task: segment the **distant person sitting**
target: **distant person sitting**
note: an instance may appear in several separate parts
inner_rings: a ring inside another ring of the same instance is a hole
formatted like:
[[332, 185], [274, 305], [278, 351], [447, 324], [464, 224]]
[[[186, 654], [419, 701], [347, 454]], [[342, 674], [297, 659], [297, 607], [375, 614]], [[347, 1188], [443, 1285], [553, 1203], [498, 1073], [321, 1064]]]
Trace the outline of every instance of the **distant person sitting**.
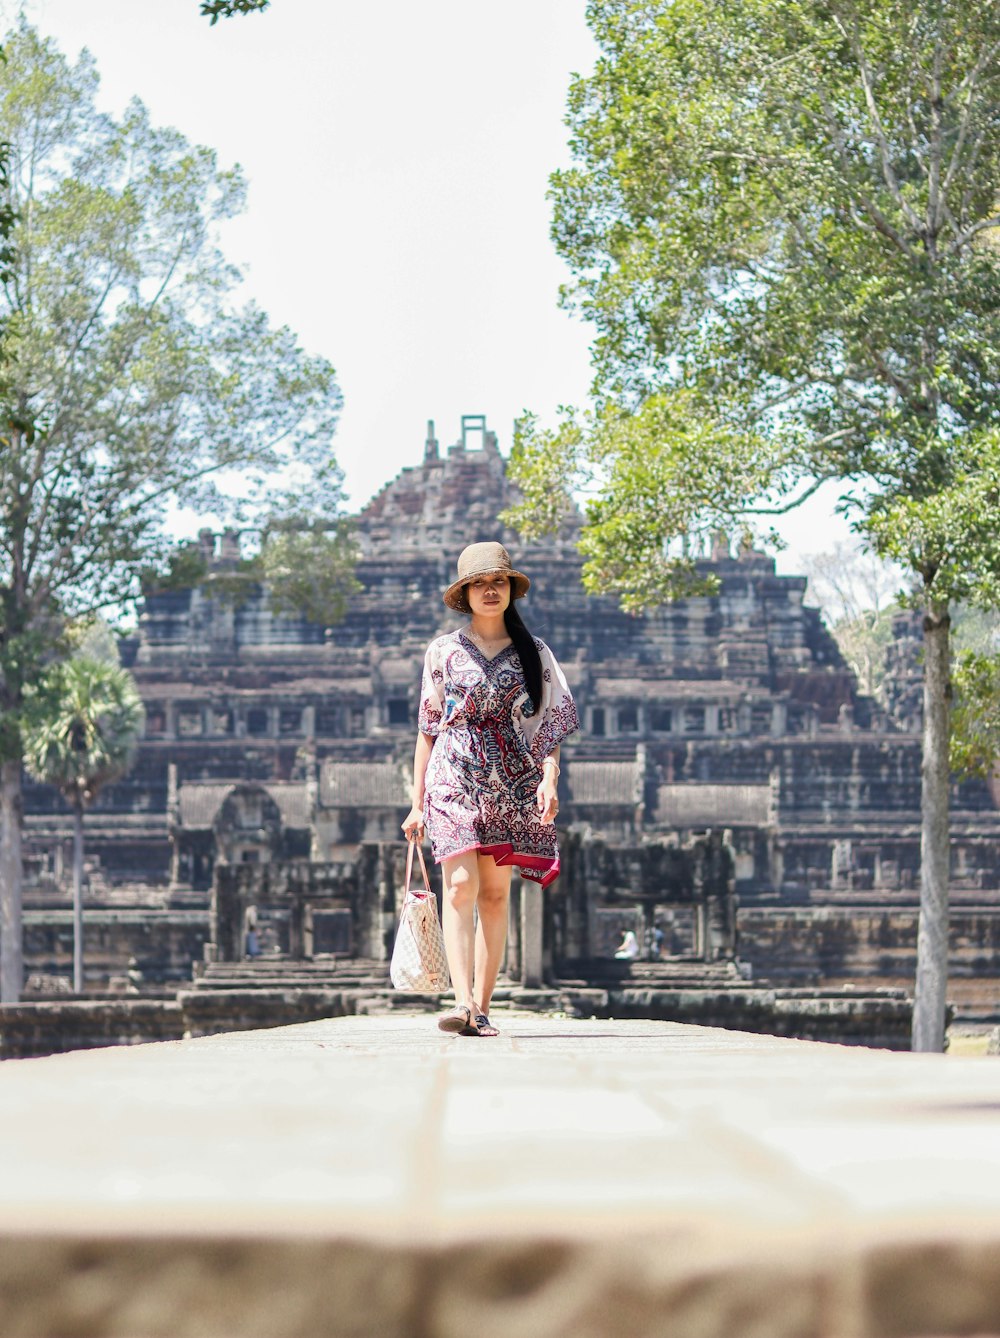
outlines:
[[650, 960], [658, 960], [661, 956], [664, 939], [664, 931], [658, 926], [653, 926], [649, 933], [648, 948], [648, 952]]
[[622, 942], [614, 955], [616, 959], [625, 960], [633, 960], [639, 956], [640, 948], [636, 934], [630, 929], [624, 929], [622, 933]]

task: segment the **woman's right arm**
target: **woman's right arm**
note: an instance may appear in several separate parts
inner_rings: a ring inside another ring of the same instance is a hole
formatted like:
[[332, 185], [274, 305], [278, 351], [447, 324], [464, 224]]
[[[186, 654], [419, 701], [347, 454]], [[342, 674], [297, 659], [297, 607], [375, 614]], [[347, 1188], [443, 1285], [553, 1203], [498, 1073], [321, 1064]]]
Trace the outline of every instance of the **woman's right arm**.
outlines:
[[435, 741], [434, 736], [422, 732], [418, 733], [414, 754], [412, 794], [412, 807], [401, 827], [409, 840], [413, 835], [421, 842], [424, 838], [423, 810], [426, 770]]

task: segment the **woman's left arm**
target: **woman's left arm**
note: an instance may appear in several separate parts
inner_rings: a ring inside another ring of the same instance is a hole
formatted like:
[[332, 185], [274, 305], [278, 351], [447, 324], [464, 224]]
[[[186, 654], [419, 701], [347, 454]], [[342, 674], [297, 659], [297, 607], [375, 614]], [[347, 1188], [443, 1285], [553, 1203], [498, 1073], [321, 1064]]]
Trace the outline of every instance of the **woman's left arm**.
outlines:
[[542, 778], [536, 790], [536, 802], [542, 823], [549, 824], [555, 822], [558, 809], [558, 787], [560, 746], [556, 745], [542, 761]]

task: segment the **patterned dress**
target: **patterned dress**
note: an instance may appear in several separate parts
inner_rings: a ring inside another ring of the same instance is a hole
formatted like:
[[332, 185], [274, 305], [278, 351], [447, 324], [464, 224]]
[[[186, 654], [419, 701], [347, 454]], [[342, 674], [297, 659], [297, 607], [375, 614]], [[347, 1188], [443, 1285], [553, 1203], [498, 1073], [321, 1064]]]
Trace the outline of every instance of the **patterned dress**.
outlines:
[[517, 651], [511, 644], [489, 660], [466, 634], [456, 631], [434, 640], [426, 651], [418, 728], [436, 739], [426, 771], [423, 817], [437, 863], [473, 849], [492, 856], [498, 865], [517, 865], [523, 877], [548, 885], [559, 875], [559, 857], [554, 825], [541, 823], [535, 794], [542, 777], [542, 759], [579, 726], [576, 708], [561, 668], [544, 642], [536, 639], [542, 665], [543, 689], [539, 710], [533, 710]]

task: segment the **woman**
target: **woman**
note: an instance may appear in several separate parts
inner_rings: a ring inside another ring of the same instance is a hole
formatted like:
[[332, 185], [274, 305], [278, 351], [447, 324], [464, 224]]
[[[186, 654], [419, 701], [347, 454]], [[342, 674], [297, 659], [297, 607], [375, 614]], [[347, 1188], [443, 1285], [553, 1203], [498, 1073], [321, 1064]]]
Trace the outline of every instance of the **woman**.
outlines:
[[562, 671], [546, 645], [531, 636], [513, 605], [529, 590], [529, 578], [514, 569], [506, 549], [496, 541], [468, 546], [458, 560], [458, 579], [443, 593], [446, 606], [469, 615], [469, 624], [430, 643], [425, 660], [413, 774], [413, 806], [402, 826], [408, 839], [423, 839], [426, 824], [436, 861], [444, 868], [443, 937], [457, 1005], [439, 1021], [440, 1029], [465, 1035], [497, 1036], [497, 1029], [489, 1022], [489, 1008], [506, 941], [511, 866], [519, 866], [522, 876], [546, 886], [558, 876], [559, 860], [554, 824], [558, 809], [559, 744], [579, 728], [576, 710]]

